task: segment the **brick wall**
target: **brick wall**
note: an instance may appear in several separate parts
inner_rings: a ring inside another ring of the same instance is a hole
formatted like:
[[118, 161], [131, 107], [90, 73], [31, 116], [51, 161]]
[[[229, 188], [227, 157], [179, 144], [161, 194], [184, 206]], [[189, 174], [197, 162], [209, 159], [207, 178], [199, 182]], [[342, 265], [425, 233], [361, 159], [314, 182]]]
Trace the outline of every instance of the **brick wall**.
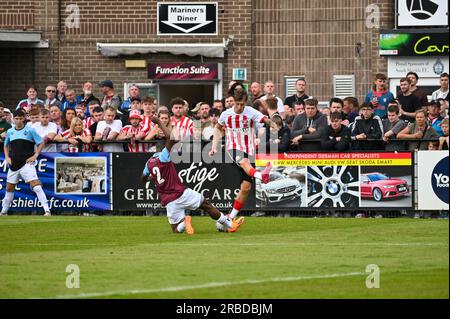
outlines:
[[29, 0], [25, 1], [19, 0], [2, 0], [0, 3], [0, 29], [9, 30], [19, 29], [24, 30], [22, 29], [32, 30], [34, 27], [34, 16], [35, 0]]
[[[232, 74], [232, 67], [243, 67], [248, 69], [248, 79], [263, 82], [269, 79], [275, 81], [276, 91], [283, 97], [285, 89], [282, 76], [305, 74], [308, 80], [308, 92], [321, 100], [327, 100], [332, 94], [332, 74], [356, 74], [357, 95], [360, 99], [368, 91], [374, 72], [386, 72], [386, 60], [378, 56], [378, 42], [379, 30], [366, 28], [366, 7], [372, 3], [378, 5], [381, 15], [381, 28], [393, 27], [394, 9], [390, 0], [277, 0], [229, 0], [219, 1], [219, 34], [213, 37], [171, 36], [156, 36], [156, 0], [134, 0], [131, 6], [128, 1], [116, 0], [62, 0], [58, 17], [58, 0], [3, 0], [1, 4], [0, 29], [25, 28], [42, 32], [42, 37], [49, 40], [50, 47], [46, 49], [29, 50], [16, 55], [13, 50], [0, 49], [2, 71], [5, 64], [4, 57], [8, 55], [10, 60], [24, 58], [24, 74], [31, 72], [33, 76], [23, 80], [35, 82], [41, 92], [47, 83], [55, 83], [61, 79], [68, 81], [69, 85], [80, 91], [82, 83], [88, 80], [96, 82], [106, 78], [113, 80], [121, 94], [123, 82], [137, 81], [148, 82], [146, 70], [125, 70], [124, 59], [145, 59], [149, 62], [167, 61], [220, 62], [224, 63], [224, 93]], [[131, 42], [135, 43], [170, 42], [219, 42], [230, 35], [234, 35], [234, 41], [223, 59], [210, 59], [198, 57], [176, 56], [168, 54], [155, 54], [108, 58], [101, 55], [96, 49], [96, 42]], [[79, 28], [68, 28], [66, 23], [71, 13], [65, 11], [70, 4], [78, 4], [80, 16]], [[0, 84], [0, 99], [8, 101], [17, 100], [16, 92], [8, 89], [11, 84], [3, 80]], [[364, 49], [359, 57], [356, 53], [356, 45], [359, 41]]]
[[[332, 0], [323, 1], [319, 0], [301, 1], [282, 0], [278, 1], [260, 0], [255, 3], [255, 57], [253, 65], [253, 79], [262, 82], [269, 79], [274, 81], [278, 94], [283, 96], [285, 91], [284, 80], [283, 76], [305, 75], [308, 83], [308, 93], [321, 100], [328, 100], [333, 94], [332, 76], [341, 74], [346, 75], [355, 74], [357, 97], [362, 98], [369, 89], [373, 74], [379, 71], [386, 72], [386, 61], [378, 56], [378, 45], [379, 29], [366, 27], [366, 9], [369, 4], [376, 4], [380, 9], [381, 17], [380, 28], [393, 27], [394, 10], [392, 1], [354, 0], [348, 0], [344, 1]], [[363, 50], [359, 56], [356, 52], [357, 43], [361, 43]]]

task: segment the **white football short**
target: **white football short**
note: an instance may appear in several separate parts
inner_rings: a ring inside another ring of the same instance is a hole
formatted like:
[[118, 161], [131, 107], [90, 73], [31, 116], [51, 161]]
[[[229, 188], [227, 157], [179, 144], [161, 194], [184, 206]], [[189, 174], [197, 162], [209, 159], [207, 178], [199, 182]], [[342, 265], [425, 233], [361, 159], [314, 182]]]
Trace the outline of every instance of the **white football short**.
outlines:
[[38, 180], [38, 178], [35, 166], [32, 164], [25, 164], [22, 168], [16, 171], [12, 171], [11, 169], [8, 170], [7, 177], [7, 183], [14, 184], [18, 184], [20, 177], [22, 177], [25, 182], [28, 183], [34, 180]]
[[185, 215], [185, 210], [196, 210], [200, 207], [204, 200], [203, 195], [187, 187], [181, 197], [176, 200], [169, 203], [166, 207], [168, 220], [170, 224], [178, 224], [184, 219]]

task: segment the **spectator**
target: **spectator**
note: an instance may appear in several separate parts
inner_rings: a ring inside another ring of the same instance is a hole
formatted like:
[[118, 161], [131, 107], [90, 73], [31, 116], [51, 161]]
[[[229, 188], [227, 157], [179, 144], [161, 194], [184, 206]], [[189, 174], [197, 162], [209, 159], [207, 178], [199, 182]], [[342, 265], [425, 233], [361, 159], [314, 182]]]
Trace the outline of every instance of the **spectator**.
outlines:
[[[104, 119], [104, 112], [103, 108], [99, 105], [93, 109], [91, 114], [93, 115], [89, 118], [89, 119], [84, 126], [85, 127], [89, 129], [91, 133], [97, 131], [97, 129], [98, 123]], [[97, 143], [93, 145], [91, 145], [91, 149], [94, 153], [99, 151]]]
[[[95, 135], [95, 141], [115, 141], [120, 133], [122, 128], [122, 123], [120, 120], [116, 120], [116, 108], [112, 106], [108, 106], [105, 111], [104, 119], [98, 123], [97, 128]], [[123, 152], [123, 146], [118, 143], [105, 143], [98, 146], [99, 150], [105, 152]]]
[[290, 145], [290, 132], [289, 128], [285, 126], [282, 119], [279, 115], [274, 113], [274, 114], [271, 118], [270, 128], [266, 130], [265, 145], [264, 149], [266, 153], [272, 153], [276, 152], [279, 153], [284, 153], [289, 151]]
[[393, 94], [387, 90], [387, 78], [384, 74], [378, 73], [375, 78], [373, 91], [369, 92], [366, 96], [365, 101], [366, 104], [371, 104], [374, 109], [374, 115], [379, 117], [383, 119], [387, 117], [387, 108], [390, 102], [394, 100]]
[[176, 139], [179, 141], [189, 140], [192, 135], [193, 131], [193, 121], [188, 117], [184, 113], [184, 100], [178, 97], [174, 97], [170, 102], [170, 105], [173, 115], [171, 119], [171, 123], [172, 127], [176, 129], [177, 133]]
[[224, 105], [223, 105], [221, 100], [215, 99], [217, 100], [214, 100], [213, 104], [212, 109], [218, 109], [220, 112], [221, 114], [224, 110]]
[[6, 136], [6, 131], [12, 127], [10, 123], [6, 120], [6, 116], [4, 104], [0, 101], [0, 145], [2, 152], [3, 150], [3, 142]]
[[351, 135], [350, 131], [348, 127], [342, 124], [342, 113], [335, 111], [330, 114], [330, 120], [331, 124], [326, 127], [323, 131], [321, 137], [321, 149], [329, 151], [337, 151], [342, 152], [350, 149], [350, 145]]
[[92, 135], [89, 129], [84, 128], [82, 120], [76, 117], [74, 117], [71, 122], [69, 129], [58, 135], [54, 139], [55, 141], [62, 142], [67, 141], [65, 152], [91, 152], [90, 144], [92, 141]]
[[59, 129], [60, 130], [61, 130], [62, 124], [62, 113], [60, 108], [56, 105], [50, 105], [49, 112], [50, 110], [50, 121], [56, 124]]
[[331, 111], [330, 107], [326, 107], [328, 106], [321, 108], [320, 111], [321, 114], [326, 117], [327, 121], [327, 125], [330, 125], [331, 123], [330, 114], [331, 116]]
[[141, 115], [139, 110], [130, 110], [129, 113], [129, 120], [130, 124], [123, 127], [120, 133], [117, 138], [118, 141], [131, 140], [128, 144], [128, 152], [145, 152], [144, 143], [136, 143], [136, 141], [140, 141], [144, 139], [148, 132], [144, 130], [144, 126], [141, 124], [142, 120]]
[[195, 106], [191, 111], [191, 117], [194, 121], [199, 120], [200, 120], [199, 114], [200, 108], [200, 106], [204, 103], [206, 102], [198, 102]]
[[43, 104], [43, 101], [37, 98], [37, 91], [36, 87], [32, 86], [30, 86], [27, 91], [27, 98], [20, 101], [19, 102], [16, 109], [22, 108], [23, 109], [27, 112], [29, 112], [31, 108], [32, 105], [39, 103]]
[[86, 105], [84, 102], [80, 102], [75, 108], [76, 116], [82, 120], [85, 121], [86, 117], [87, 110]]
[[[279, 112], [278, 111], [278, 102], [276, 98], [274, 97], [269, 97], [264, 101], [265, 100], [261, 100], [261, 103], [263, 106], [264, 102], [267, 104], [267, 115], [268, 115], [270, 119], [274, 116], [277, 115], [277, 116], [281, 116]], [[261, 111], [261, 113], [265, 114], [265, 113]]]
[[411, 80], [408, 78], [401, 78], [400, 81], [400, 89], [401, 91], [397, 98], [399, 104], [401, 119], [405, 121], [413, 122], [415, 117], [415, 112], [423, 106], [420, 101], [418, 97], [411, 92]]
[[[157, 140], [165, 141], [165, 136], [163, 132], [158, 126], [159, 125], [154, 125], [154, 126], [150, 131], [145, 138], [146, 141]], [[170, 123], [170, 113], [168, 110], [164, 109], [159, 109], [157, 115], [158, 117], [164, 125], [170, 129], [171, 128]], [[149, 150], [151, 152], [155, 152], [156, 150], [156, 144], [148, 144], [146, 145], [150, 145]]]
[[98, 100], [93, 94], [93, 84], [90, 82], [86, 82], [83, 84], [82, 91], [83, 89], [83, 94], [79, 96], [79, 99], [85, 104], [87, 109], [86, 116], [90, 117], [90, 105], [94, 100], [94, 102], [96, 105]]
[[427, 124], [433, 127], [435, 131], [440, 135], [438, 136], [443, 136], [444, 134], [441, 128], [440, 123], [442, 122], [443, 118], [440, 114], [440, 105], [435, 101], [433, 101], [427, 105]]
[[296, 117], [295, 115], [290, 115], [292, 116], [287, 116], [285, 120], [286, 126], [292, 131], [294, 121]]
[[50, 111], [46, 109], [41, 109], [39, 112], [39, 119], [40, 121], [36, 123], [32, 126], [41, 138], [44, 140], [45, 144], [41, 152], [57, 152], [57, 148], [56, 144], [52, 143], [48, 143], [49, 141], [53, 141], [54, 137], [58, 134], [58, 126], [54, 123], [50, 121]]
[[88, 107], [89, 109], [88, 115], [85, 118], [83, 122], [84, 122], [84, 126], [85, 128], [89, 128], [91, 131], [91, 133], [96, 131], [94, 130], [93, 132], [90, 128], [91, 125], [94, 124], [93, 111], [94, 109], [100, 106], [100, 102], [97, 98], [91, 100]]
[[277, 100], [277, 110], [281, 117], [284, 119], [285, 115], [285, 111], [283, 101], [278, 97], [274, 94], [274, 85], [273, 81], [266, 81], [264, 85], [264, 91], [265, 95], [260, 98], [263, 100], [267, 100], [267, 98], [272, 97], [276, 98]]
[[74, 90], [72, 89], [67, 89], [65, 93], [66, 101], [63, 103], [61, 108], [63, 111], [67, 109], [67, 108], [74, 109], [78, 104], [82, 102], [81, 98], [78, 96], [76, 96], [76, 94]]
[[268, 109], [268, 105], [267, 101], [261, 100], [263, 99], [259, 99], [255, 101], [254, 101], [252, 105], [253, 108], [257, 110], [263, 114], [267, 116], [269, 116]]
[[355, 124], [351, 133], [352, 137], [355, 141], [354, 145], [354, 149], [358, 150], [362, 150], [373, 151], [382, 149], [382, 143], [381, 141], [383, 133], [381, 120], [378, 116], [374, 115], [374, 103], [363, 103], [360, 108], [362, 115], [355, 120]]
[[34, 124], [39, 122], [39, 117], [40, 115], [39, 108], [33, 106], [30, 110], [28, 114], [28, 118], [29, 120], [26, 125], [28, 126], [32, 126]]
[[326, 117], [321, 114], [318, 110], [318, 101], [313, 98], [305, 101], [305, 113], [297, 116], [295, 118], [291, 132], [292, 144], [294, 145], [293, 149], [306, 150], [319, 150], [318, 146], [311, 143], [307, 143], [303, 145], [302, 141], [314, 140], [315, 139], [320, 139], [321, 133], [327, 126], [327, 121]]
[[294, 114], [292, 115], [297, 116], [303, 114], [305, 112], [305, 108], [304, 104], [295, 104], [294, 107]]
[[141, 99], [138, 97], [134, 97], [130, 99], [131, 103], [129, 106], [129, 109], [122, 114], [120, 118], [122, 122], [122, 125], [125, 126], [130, 124], [129, 119], [129, 112], [133, 110], [135, 110], [139, 111], [140, 115], [142, 112], [142, 108]]
[[442, 73], [440, 76], [440, 89], [437, 90], [432, 93], [432, 101], [436, 101], [439, 99], [444, 99], [444, 100], [448, 97], [449, 89], [449, 74], [447, 73]]
[[394, 140], [397, 138], [397, 134], [403, 130], [407, 125], [407, 123], [399, 117], [400, 112], [399, 107], [396, 103], [393, 103], [388, 106], [388, 118], [383, 120], [382, 119], [383, 129], [384, 134], [383, 139], [385, 142], [385, 151], [399, 151], [405, 149], [405, 144], [401, 141]]
[[118, 109], [121, 105], [122, 104], [122, 100], [120, 96], [115, 93], [113, 83], [111, 80], [104, 80], [99, 83], [99, 86], [104, 96], [101, 105], [105, 111], [109, 107], [113, 107], [116, 111], [117, 114], [122, 114]]
[[235, 103], [234, 96], [229, 94], [228, 94], [225, 99], [224, 102], [225, 100], [224, 105], [225, 103], [225, 109], [229, 109], [234, 107]]
[[440, 137], [439, 138], [439, 150], [449, 150], [449, 120], [450, 119], [446, 118], [441, 122], [441, 128], [442, 130], [444, 135]]
[[343, 101], [343, 113], [345, 114], [346, 118], [349, 122], [349, 123], [353, 123], [354, 122], [356, 117], [359, 116], [359, 104], [357, 98], [353, 97], [345, 97]]
[[4, 108], [5, 117], [5, 121], [10, 124], [13, 124], [14, 122], [11, 110], [8, 108]]
[[418, 97], [420, 102], [421, 106], [424, 106], [428, 104], [428, 99], [426, 94], [424, 91], [417, 87], [418, 79], [419, 81], [419, 76], [414, 72], [408, 72], [406, 77], [410, 79], [411, 84], [411, 88], [410, 89], [411, 93]]
[[335, 97], [331, 99], [330, 100], [329, 102], [330, 114], [336, 112], [340, 113], [341, 115], [342, 121], [342, 125], [349, 126], [350, 122], [347, 118], [347, 114], [343, 112], [344, 106], [344, 102], [342, 99]]
[[449, 97], [447, 96], [446, 100], [442, 99], [438, 99], [437, 101], [440, 105], [440, 115], [445, 118], [448, 118], [449, 103], [448, 99]]
[[155, 124], [152, 122], [152, 118], [156, 113], [157, 109], [156, 100], [152, 97], [146, 97], [142, 102], [142, 107], [143, 111], [142, 118], [142, 123], [144, 127], [144, 130], [148, 132], [153, 128]]
[[57, 85], [57, 92], [56, 99], [62, 104], [67, 101], [66, 100], [65, 93], [68, 87], [67, 83], [64, 81], [59, 81]]
[[137, 99], [141, 100], [140, 95], [139, 86], [138, 88], [137, 84], [131, 84], [128, 91], [129, 97], [124, 101], [123, 101], [120, 107], [120, 111], [124, 114], [128, 113], [131, 109], [132, 98], [133, 99]]
[[211, 124], [214, 128], [218, 122], [219, 116], [220, 118], [221, 111], [217, 109], [213, 108], [210, 111]]
[[289, 107], [291, 108], [295, 108], [295, 105], [303, 105], [305, 104], [305, 100], [309, 98], [309, 96], [305, 93], [306, 87], [306, 80], [303, 78], [298, 78], [296, 82], [296, 93], [291, 96], [287, 97], [284, 102], [284, 105]]
[[[398, 133], [397, 138], [400, 139], [415, 139], [419, 140], [424, 139], [437, 139], [439, 136], [432, 126], [429, 126], [426, 119], [427, 115], [425, 110], [417, 110], [415, 117], [415, 123], [409, 123], [402, 131]], [[408, 142], [408, 150], [428, 150], [428, 142], [419, 141], [417, 142]]]
[[63, 111], [62, 116], [61, 125], [61, 129], [63, 132], [68, 130], [70, 129], [70, 125], [72, 121], [76, 116], [75, 110], [71, 108], [67, 108]]
[[202, 139], [204, 140], [208, 140], [212, 139], [213, 135], [214, 129], [210, 115], [210, 110], [211, 110], [210, 106], [206, 103], [204, 103], [200, 105], [200, 109], [198, 113], [200, 118], [202, 134]]
[[429, 151], [439, 150], [439, 142], [429, 141], [427, 146]]
[[262, 93], [261, 86], [259, 82], [252, 82], [250, 86], [250, 94], [251, 92], [250, 96], [249, 94], [250, 100], [249, 102], [252, 104], [257, 100], [261, 98], [264, 94]]
[[48, 85], [45, 90], [46, 99], [44, 101], [44, 106], [48, 108], [51, 106], [49, 105], [56, 105], [60, 108], [62, 104], [61, 103], [56, 97], [56, 91], [57, 93], [56, 87], [52, 85]]
[[189, 104], [187, 100], [183, 100], [184, 102], [184, 106], [182, 110], [182, 114], [186, 116], [188, 116], [190, 108]]

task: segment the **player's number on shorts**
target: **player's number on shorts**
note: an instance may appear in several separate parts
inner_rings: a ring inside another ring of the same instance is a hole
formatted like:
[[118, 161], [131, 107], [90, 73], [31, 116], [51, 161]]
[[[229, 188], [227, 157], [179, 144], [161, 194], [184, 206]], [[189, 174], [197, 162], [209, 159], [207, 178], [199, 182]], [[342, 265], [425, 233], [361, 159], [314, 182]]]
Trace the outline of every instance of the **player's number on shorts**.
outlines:
[[156, 174], [158, 184], [161, 184], [165, 182], [165, 181], [166, 180], [161, 178], [161, 173], [158, 167], [153, 167], [152, 172], [155, 176]]

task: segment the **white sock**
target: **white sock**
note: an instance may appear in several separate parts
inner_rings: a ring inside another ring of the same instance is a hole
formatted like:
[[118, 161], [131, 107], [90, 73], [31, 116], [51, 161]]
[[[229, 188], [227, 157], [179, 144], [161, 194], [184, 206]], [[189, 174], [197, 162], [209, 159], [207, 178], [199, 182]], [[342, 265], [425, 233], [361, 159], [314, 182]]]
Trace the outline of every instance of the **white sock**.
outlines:
[[254, 177], [255, 179], [262, 180], [262, 176], [261, 172], [255, 172]]
[[5, 196], [2, 202], [2, 208], [1, 213], [7, 214], [6, 213], [8, 212], [9, 208], [10, 205], [13, 200], [14, 196], [14, 192], [10, 192], [6, 191]]
[[184, 221], [182, 222], [179, 224], [178, 223], [177, 229], [176, 227], [178, 233], [183, 233], [185, 230], [185, 225]]
[[234, 208], [233, 209], [230, 214], [230, 218], [234, 219], [239, 213], [239, 210], [238, 210]]
[[226, 217], [222, 212], [221, 215], [217, 221], [221, 224], [225, 225], [228, 228], [232, 228], [232, 223], [230, 219]]
[[42, 185], [38, 185], [34, 187], [33, 190], [37, 195], [38, 198], [43, 207], [45, 212], [49, 212], [50, 210], [48, 204], [47, 198], [41, 186]]

